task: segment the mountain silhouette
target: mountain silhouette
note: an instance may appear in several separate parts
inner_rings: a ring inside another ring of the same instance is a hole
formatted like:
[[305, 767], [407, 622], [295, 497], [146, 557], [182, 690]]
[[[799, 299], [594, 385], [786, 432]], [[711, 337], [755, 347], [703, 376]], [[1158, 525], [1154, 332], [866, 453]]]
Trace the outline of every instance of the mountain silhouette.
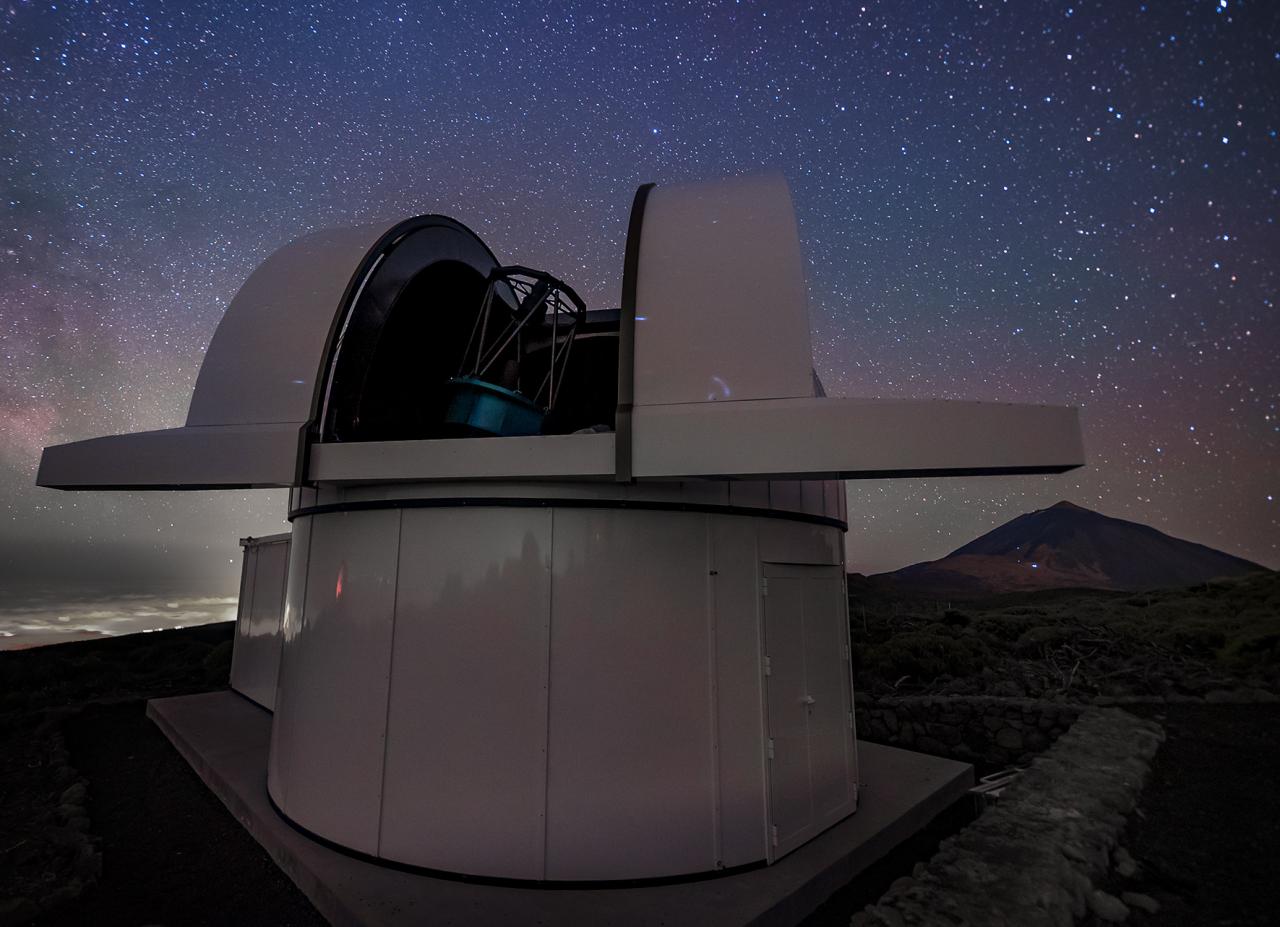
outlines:
[[941, 559], [878, 575], [872, 579], [900, 590], [934, 595], [975, 596], [1053, 588], [1079, 587], [1115, 590], [1135, 590], [1192, 585], [1212, 579], [1265, 570], [1262, 566], [1202, 545], [1175, 538], [1143, 524], [1107, 516], [1063, 500], [1048, 508], [1021, 515], [974, 540]]

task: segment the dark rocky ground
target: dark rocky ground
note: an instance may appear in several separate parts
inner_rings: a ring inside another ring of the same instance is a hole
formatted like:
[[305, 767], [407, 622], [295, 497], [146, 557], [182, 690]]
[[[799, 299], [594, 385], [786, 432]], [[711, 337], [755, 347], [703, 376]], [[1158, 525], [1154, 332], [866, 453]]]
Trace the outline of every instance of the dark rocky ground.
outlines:
[[[229, 667], [231, 625], [209, 626], [0, 654], [0, 923], [123, 925], [322, 924], [314, 909], [204, 786], [144, 714], [145, 698], [224, 687]], [[1156, 899], [1162, 909], [1154, 918], [1135, 908], [1130, 923], [1271, 925], [1280, 906], [1280, 879], [1274, 878], [1280, 854], [1280, 704], [1215, 704], [1198, 702], [1126, 706], [1132, 711], [1160, 716], [1167, 734], [1128, 830], [1126, 846], [1136, 860], [1137, 873], [1105, 886], [1111, 893], [1138, 892]], [[962, 813], [914, 842], [816, 914], [809, 925], [841, 924], [936, 847], [938, 839], [963, 822]], [[1229, 673], [1209, 652], [1194, 661], [1219, 677]], [[1022, 674], [1033, 657], [1013, 649], [1009, 665]], [[1152, 651], [1144, 651], [1139, 665], [1150, 668]], [[1254, 663], [1249, 671], [1268, 677], [1269, 670]], [[1169, 678], [1158, 665], [1154, 678]]]
[[129, 701], [107, 706], [89, 706], [69, 723], [67, 736], [76, 766], [90, 784], [89, 817], [102, 854], [102, 878], [75, 901], [33, 921], [40, 925], [187, 925], [264, 924], [305, 927], [326, 923], [277, 866], [194, 774], [144, 712], [144, 701]]
[[1158, 709], [1130, 707], [1135, 712], [1161, 716], [1166, 738], [1152, 765], [1151, 777], [1129, 822], [1124, 845], [1137, 864], [1137, 872], [1128, 879], [1116, 873], [1107, 888], [1114, 896], [1136, 891], [1156, 899], [1161, 909], [1154, 916], [1133, 908], [1129, 923], [1177, 927], [1195, 925], [1275, 925], [1280, 919], [1280, 724], [1280, 705], [1207, 705], [1181, 704]]
[[43, 925], [323, 925], [323, 919], [201, 782], [144, 713], [146, 698], [208, 690], [226, 685], [233, 627], [230, 623], [51, 646], [28, 651], [0, 652], [0, 925], [29, 923]]

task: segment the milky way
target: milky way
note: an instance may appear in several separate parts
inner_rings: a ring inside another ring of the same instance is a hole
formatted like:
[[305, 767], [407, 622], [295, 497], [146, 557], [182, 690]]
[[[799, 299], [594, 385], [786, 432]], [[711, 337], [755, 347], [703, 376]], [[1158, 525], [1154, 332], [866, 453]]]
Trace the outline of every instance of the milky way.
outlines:
[[40, 447], [52, 442], [181, 424], [201, 355], [230, 296], [268, 252], [311, 228], [438, 211], [467, 222], [504, 258], [547, 269], [572, 282], [594, 308], [618, 304], [626, 214], [635, 186], [779, 168], [792, 182], [808, 261], [816, 364], [829, 394], [1068, 403], [1081, 406], [1090, 466], [1065, 476], [851, 483], [850, 567], [871, 572], [941, 555], [1011, 516], [1063, 498], [1280, 567], [1280, 334], [1275, 323], [1280, 246], [1280, 8], [1274, 2], [1006, 3], [417, 4], [328, 3], [280, 6], [112, 1], [8, 4], [0, 28], [0, 547], [9, 585], [169, 579], [234, 587], [237, 536], [281, 530], [282, 494], [69, 494], [33, 488]]

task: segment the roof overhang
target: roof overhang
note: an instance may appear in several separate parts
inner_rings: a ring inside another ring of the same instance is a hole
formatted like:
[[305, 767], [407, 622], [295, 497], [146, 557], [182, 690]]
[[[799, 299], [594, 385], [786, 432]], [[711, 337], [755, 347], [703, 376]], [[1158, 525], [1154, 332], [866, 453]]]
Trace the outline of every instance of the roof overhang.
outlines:
[[36, 481], [39, 486], [71, 490], [189, 490], [292, 487], [304, 482], [305, 425], [299, 423], [264, 425], [195, 426], [95, 438], [44, 449]]
[[202, 365], [185, 428], [91, 439], [45, 449], [37, 479], [39, 485], [67, 489], [198, 489], [299, 486], [318, 482], [347, 483], [477, 479], [540, 480], [809, 479], [1056, 473], [1084, 464], [1079, 415], [1074, 408], [957, 401], [833, 399], [815, 395], [802, 255], [789, 188], [779, 175], [759, 176], [658, 188], [646, 184], [637, 194], [628, 231], [619, 334], [617, 434], [580, 434], [537, 437], [334, 442], [321, 427], [326, 387], [365, 280], [391, 275], [391, 292], [412, 276], [413, 267], [398, 268], [394, 244], [423, 233], [431, 255], [478, 265], [496, 259], [480, 239], [452, 219], [436, 216], [310, 234], [274, 253], [247, 280], [220, 322]]

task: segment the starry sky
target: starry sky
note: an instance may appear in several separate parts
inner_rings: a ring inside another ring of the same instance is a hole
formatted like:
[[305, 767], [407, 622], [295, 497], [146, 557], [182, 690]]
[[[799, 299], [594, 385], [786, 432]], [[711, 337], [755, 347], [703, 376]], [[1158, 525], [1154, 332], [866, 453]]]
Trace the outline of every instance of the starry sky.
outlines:
[[618, 305], [626, 219], [634, 187], [774, 168], [791, 180], [807, 256], [816, 365], [830, 395], [1039, 401], [1081, 406], [1090, 466], [1063, 476], [851, 483], [850, 568], [870, 573], [940, 556], [1015, 515], [1065, 499], [1280, 568], [1280, 334], [1275, 323], [1280, 245], [1280, 6], [1273, 1], [1029, 2], [402, 3], [10, 2], [0, 8], [0, 572], [0, 589], [167, 585], [197, 591], [235, 590], [240, 536], [282, 530], [283, 493], [71, 494], [33, 487], [42, 446], [101, 434], [181, 425], [202, 354], [231, 295], [266, 254], [309, 229], [440, 211], [471, 225], [501, 256], [563, 276], [597, 309]]

